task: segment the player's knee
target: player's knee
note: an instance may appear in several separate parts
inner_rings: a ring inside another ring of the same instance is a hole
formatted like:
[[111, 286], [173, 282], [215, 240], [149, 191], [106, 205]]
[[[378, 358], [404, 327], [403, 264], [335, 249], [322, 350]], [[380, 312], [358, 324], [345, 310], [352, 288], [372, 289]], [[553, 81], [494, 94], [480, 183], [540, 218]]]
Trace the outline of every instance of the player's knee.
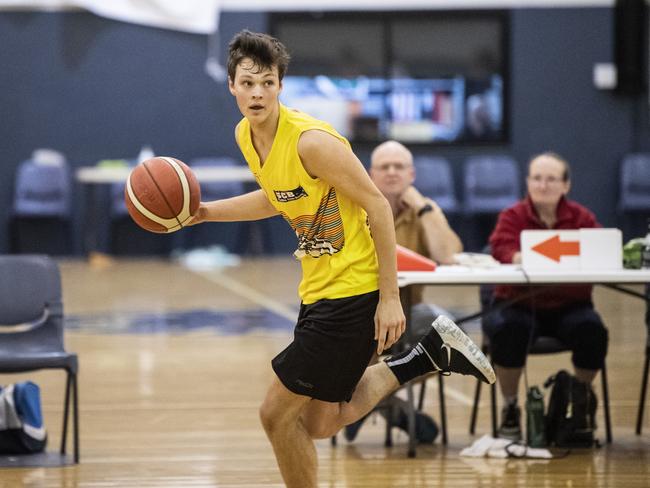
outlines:
[[266, 432], [270, 435], [278, 430], [283, 428], [286, 419], [281, 408], [269, 402], [264, 402], [259, 409], [259, 414], [262, 425]]

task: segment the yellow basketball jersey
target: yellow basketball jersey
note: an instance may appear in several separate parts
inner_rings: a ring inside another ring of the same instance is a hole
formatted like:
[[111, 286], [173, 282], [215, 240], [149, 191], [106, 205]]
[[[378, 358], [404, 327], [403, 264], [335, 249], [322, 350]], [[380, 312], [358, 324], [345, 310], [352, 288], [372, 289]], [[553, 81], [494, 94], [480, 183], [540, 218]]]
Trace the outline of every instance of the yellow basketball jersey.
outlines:
[[294, 254], [301, 262], [303, 274], [298, 293], [305, 305], [324, 298], [331, 299], [352, 296], [370, 292], [378, 289], [378, 268], [374, 245], [370, 233], [367, 215], [364, 209], [345, 196], [336, 193], [334, 188], [321, 179], [311, 177], [304, 168], [300, 159], [297, 147], [300, 135], [307, 130], [319, 130], [329, 133], [349, 147], [349, 142], [328, 124], [303, 113], [280, 105], [278, 128], [269, 155], [262, 166], [252, 143], [248, 120], [244, 118], [237, 127], [237, 136], [240, 148], [258, 183], [271, 203], [290, 224], [298, 237], [298, 247]]

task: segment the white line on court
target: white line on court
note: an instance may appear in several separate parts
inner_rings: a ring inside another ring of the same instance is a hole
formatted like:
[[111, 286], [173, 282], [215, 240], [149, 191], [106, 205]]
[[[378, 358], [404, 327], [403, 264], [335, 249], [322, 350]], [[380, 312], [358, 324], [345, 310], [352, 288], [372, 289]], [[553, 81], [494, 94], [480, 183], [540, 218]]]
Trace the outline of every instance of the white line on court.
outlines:
[[[225, 288], [236, 294], [257, 304], [291, 321], [295, 322], [297, 318], [297, 311], [261, 293], [247, 285], [220, 272], [209, 272], [192, 270], [187, 268], [190, 271], [203, 277], [209, 281]], [[473, 406], [473, 399], [461, 392], [445, 384], [445, 395], [450, 397], [462, 404], [468, 406]]]
[[247, 285], [240, 282], [220, 272], [209, 272], [192, 270], [186, 267], [190, 271], [203, 277], [209, 281], [225, 288], [236, 294], [257, 304], [293, 322], [296, 321], [298, 312], [294, 309], [268, 297]]
[[467, 406], [473, 406], [473, 399], [461, 392], [446, 385], [444, 387], [445, 396], [448, 396], [463, 404]]

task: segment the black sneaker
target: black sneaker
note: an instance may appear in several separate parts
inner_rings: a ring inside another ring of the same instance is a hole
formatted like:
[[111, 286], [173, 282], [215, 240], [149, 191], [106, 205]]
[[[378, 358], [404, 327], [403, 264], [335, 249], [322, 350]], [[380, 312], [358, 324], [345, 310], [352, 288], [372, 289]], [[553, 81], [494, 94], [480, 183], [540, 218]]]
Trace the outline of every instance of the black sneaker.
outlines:
[[522, 439], [521, 418], [521, 408], [515, 404], [508, 404], [502, 408], [501, 417], [501, 424], [498, 430], [498, 437], [517, 442]]
[[445, 316], [439, 316], [432, 324], [432, 328], [420, 341], [415, 348], [420, 353], [426, 353], [436, 369], [443, 374], [458, 373], [465, 375], [471, 375], [486, 383], [491, 384], [496, 381], [496, 375], [490, 363], [479, 347], [450, 319]]

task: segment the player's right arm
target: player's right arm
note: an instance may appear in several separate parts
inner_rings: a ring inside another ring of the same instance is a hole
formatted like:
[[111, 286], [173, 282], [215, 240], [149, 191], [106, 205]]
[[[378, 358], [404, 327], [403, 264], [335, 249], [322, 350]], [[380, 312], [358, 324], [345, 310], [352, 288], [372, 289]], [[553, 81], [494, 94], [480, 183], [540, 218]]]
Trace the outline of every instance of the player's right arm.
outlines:
[[230, 198], [201, 203], [191, 225], [206, 222], [253, 221], [267, 218], [280, 214], [271, 204], [262, 189]]

